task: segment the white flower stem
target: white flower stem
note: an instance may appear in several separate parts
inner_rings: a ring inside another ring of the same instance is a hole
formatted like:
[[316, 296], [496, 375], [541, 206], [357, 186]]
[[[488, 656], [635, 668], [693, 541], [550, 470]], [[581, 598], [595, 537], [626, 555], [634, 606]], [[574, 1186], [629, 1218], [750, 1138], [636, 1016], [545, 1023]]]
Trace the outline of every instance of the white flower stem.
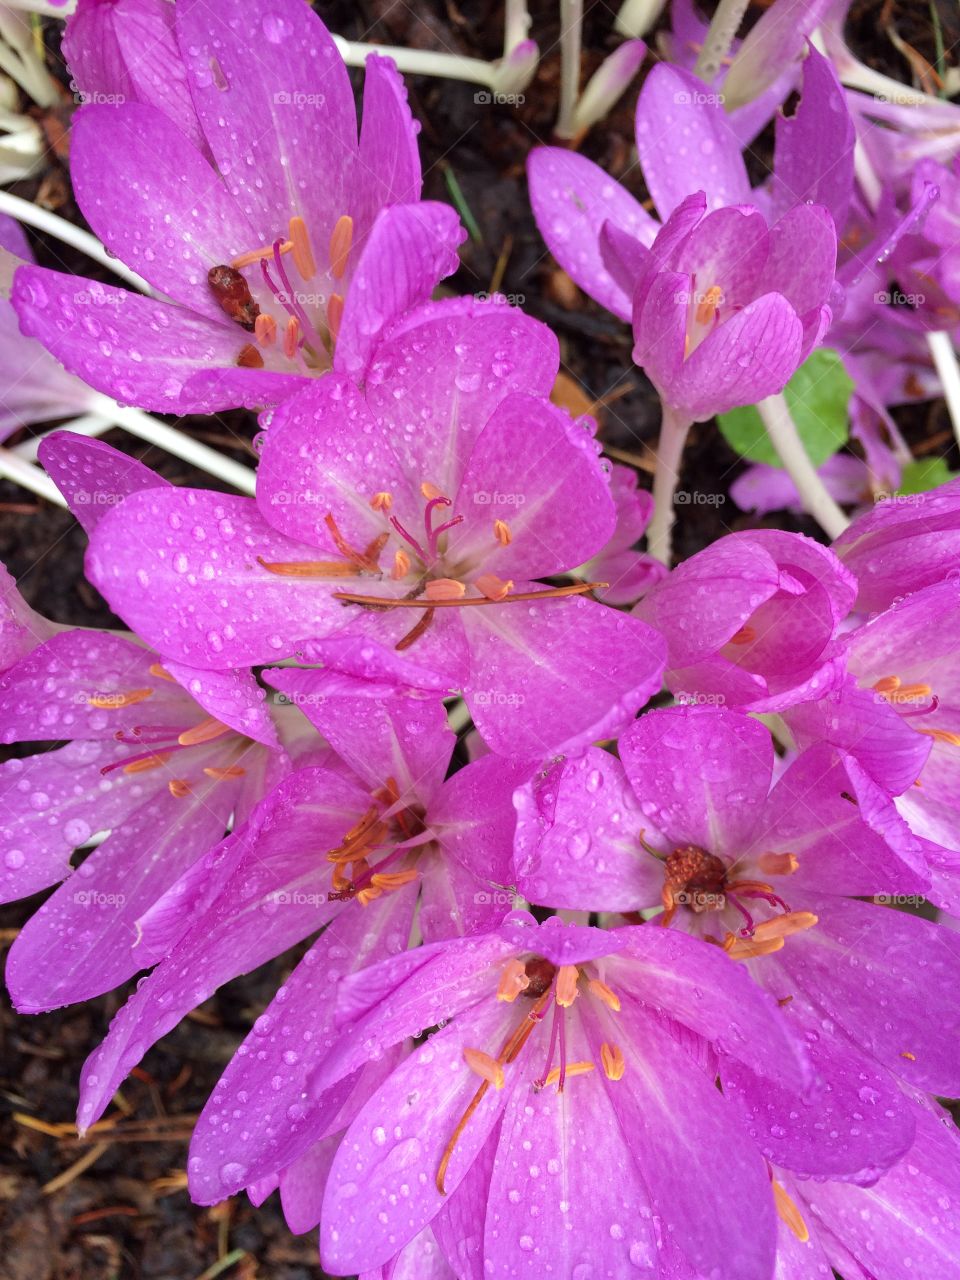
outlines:
[[504, 57], [508, 57], [510, 52], [528, 38], [531, 22], [527, 0], [506, 0], [504, 32]]
[[817, 472], [800, 437], [784, 396], [778, 393], [761, 401], [756, 406], [775, 450], [797, 490], [804, 508], [821, 526], [831, 539], [838, 537], [849, 524], [848, 518], [828, 492], [823, 481]]
[[926, 339], [945, 398], [955, 437], [960, 444], [960, 367], [956, 351], [950, 333], [943, 331], [927, 333]]
[[92, 404], [93, 412], [124, 428], [132, 434], [207, 472], [248, 495], [255, 493], [255, 472], [250, 468], [225, 457], [217, 451], [158, 420], [153, 416], [133, 407], [120, 405], [105, 396], [96, 396]]
[[674, 496], [679, 478], [683, 451], [692, 421], [664, 404], [661, 429], [657, 450], [653, 486], [654, 511], [647, 532], [647, 550], [652, 557], [669, 566], [672, 554], [672, 531], [675, 517]]
[[704, 42], [694, 67], [694, 74], [704, 82], [709, 83], [713, 81], [729, 52], [750, 0], [720, 0], [709, 26]]
[[140, 291], [148, 294], [152, 292], [147, 282], [117, 259], [108, 254], [98, 239], [90, 233], [74, 225], [57, 215], [8, 192], [0, 190], [0, 213], [5, 213], [21, 222], [52, 235], [82, 252]]
[[614, 23], [614, 31], [629, 38], [643, 37], [656, 21], [664, 7], [666, 0], [625, 0], [619, 10]]
[[53, 481], [37, 466], [8, 449], [0, 447], [0, 477], [10, 480], [36, 494], [61, 507], [66, 507], [66, 503]]
[[477, 83], [492, 89], [497, 83], [497, 64], [480, 59], [434, 51], [375, 45], [350, 41], [334, 34], [335, 42], [347, 66], [362, 67], [370, 54], [379, 54], [391, 57], [402, 74], [431, 76]]
[[561, 78], [559, 111], [555, 131], [558, 138], [571, 140], [576, 134], [575, 113], [579, 94], [583, 5], [583, 0], [560, 0], [560, 16]]
[[[112, 424], [109, 419], [95, 414], [87, 414], [66, 422], [56, 429], [91, 437], [99, 436], [109, 429]], [[34, 461], [38, 458], [39, 448], [45, 437], [41, 435], [27, 440], [11, 448], [10, 452], [28, 461]]]

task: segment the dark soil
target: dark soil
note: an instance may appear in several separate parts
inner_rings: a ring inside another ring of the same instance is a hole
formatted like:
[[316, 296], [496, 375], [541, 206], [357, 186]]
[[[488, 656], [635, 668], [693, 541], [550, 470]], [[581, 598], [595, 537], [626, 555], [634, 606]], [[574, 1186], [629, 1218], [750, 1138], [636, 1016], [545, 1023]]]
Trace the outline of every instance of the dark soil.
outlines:
[[[257, 1211], [242, 1197], [211, 1210], [194, 1207], [185, 1193], [183, 1172], [189, 1127], [233, 1051], [297, 957], [290, 954], [224, 988], [147, 1056], [110, 1111], [113, 1128], [82, 1143], [70, 1134], [80, 1068], [128, 992], [123, 990], [80, 1007], [38, 1017], [17, 1017], [6, 1002], [0, 1010], [0, 1277], [4, 1280], [204, 1280], [216, 1276], [300, 1280], [321, 1276], [314, 1239], [290, 1236], [274, 1195]], [[604, 441], [649, 473], [659, 420], [656, 397], [631, 360], [627, 329], [583, 297], [547, 255], [529, 211], [523, 165], [531, 146], [550, 140], [559, 76], [556, 0], [534, 0], [534, 30], [545, 57], [519, 108], [477, 104], [474, 86], [424, 78], [409, 81], [412, 107], [421, 122], [426, 197], [450, 201], [452, 174], [482, 234], [464, 245], [462, 268], [449, 284], [455, 293], [487, 292], [493, 283], [557, 330], [565, 370], [589, 401], [611, 401], [599, 410]], [[81, 575], [85, 538], [71, 516], [7, 482], [0, 482], [0, 554], [34, 607], [59, 622], [81, 625], [118, 625], [100, 597]], [[317, 6], [331, 27], [349, 38], [497, 57], [503, 9], [495, 0], [418, 0], [414, 6], [383, 0], [338, 0]], [[936, 42], [928, 5], [855, 0], [848, 34], [859, 55], [885, 73], [909, 81], [912, 66], [884, 34], [887, 22], [929, 62], [936, 63]], [[692, 434], [683, 467], [686, 480], [725, 498], [742, 465], [709, 423]], [[44, 120], [52, 146], [47, 172], [17, 190], [80, 223], [60, 140], [73, 103], [65, 86], [65, 107]], [[618, 177], [630, 168], [635, 87], [611, 116], [584, 140], [582, 150]], [[680, 510], [677, 553], [684, 558], [725, 532], [754, 523], [727, 500]], [[253, 437], [254, 418], [242, 412], [178, 424], [241, 460], [235, 441]], [[616, 43], [610, 28], [617, 5], [586, 3], [583, 68], [588, 75]], [[912, 444], [929, 449], [949, 425], [941, 402], [900, 410], [900, 423]], [[105, 437], [181, 484], [209, 485], [209, 479], [117, 430]], [[41, 263], [93, 275], [84, 257], [38, 235], [33, 242]], [[934, 0], [951, 66], [960, 30], [957, 8], [950, 0]], [[0, 941], [10, 943], [39, 900], [5, 907], [0, 915]], [[44, 24], [51, 65], [67, 86], [58, 51], [59, 24]], [[780, 518], [776, 524], [816, 532], [807, 521]], [[626, 180], [644, 198], [635, 167]], [[763, 169], [763, 138], [752, 161]], [[98, 1157], [74, 1171], [77, 1160]]]

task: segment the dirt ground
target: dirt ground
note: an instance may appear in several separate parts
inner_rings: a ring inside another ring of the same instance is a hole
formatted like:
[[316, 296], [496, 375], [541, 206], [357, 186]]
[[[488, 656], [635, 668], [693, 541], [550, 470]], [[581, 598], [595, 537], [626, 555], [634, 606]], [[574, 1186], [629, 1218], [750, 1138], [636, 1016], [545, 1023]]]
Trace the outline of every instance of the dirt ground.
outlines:
[[[292, 953], [227, 986], [147, 1055], [110, 1111], [111, 1128], [79, 1143], [72, 1127], [79, 1070], [128, 992], [124, 989], [78, 1008], [32, 1018], [16, 1017], [5, 998], [0, 1013], [0, 1273], [2, 1280], [235, 1280], [303, 1280], [321, 1276], [313, 1237], [292, 1237], [285, 1226], [274, 1195], [257, 1211], [241, 1197], [209, 1211], [189, 1203], [183, 1171], [190, 1126], [227, 1060], [299, 955]], [[616, 456], [631, 454], [642, 472], [649, 472], [659, 418], [656, 399], [642, 374], [631, 367], [627, 328], [586, 300], [552, 264], [533, 223], [526, 196], [523, 161], [533, 144], [550, 141], [559, 77], [557, 5], [552, 0], [531, 4], [544, 61], [518, 108], [477, 103], [475, 86], [422, 78], [410, 80], [410, 100], [420, 120], [426, 197], [447, 200], [457, 184], [481, 235], [468, 240], [452, 291], [474, 294], [498, 287], [558, 331], [565, 370], [589, 400], [601, 400], [602, 436]], [[115, 625], [103, 601], [81, 575], [85, 537], [69, 515], [7, 482], [0, 482], [0, 554], [34, 607], [61, 623]], [[413, 6], [385, 0], [317, 4], [331, 28], [350, 38], [496, 58], [502, 29], [502, 4], [476, 0], [418, 0]], [[861, 57], [887, 74], [910, 81], [910, 65], [884, 34], [887, 23], [931, 62], [936, 58], [932, 11], [937, 12], [948, 50], [960, 37], [960, 12], [951, 0], [924, 4], [856, 0], [851, 13], [848, 36]], [[694, 430], [684, 463], [684, 475], [723, 497], [743, 466], [709, 423]], [[630, 167], [635, 86], [612, 116], [589, 134], [581, 150], [618, 177]], [[681, 509], [676, 550], [682, 559], [728, 530], [756, 524], [727, 501]], [[951, 433], [943, 405], [938, 401], [897, 411], [899, 423], [918, 453], [943, 448]], [[82, 223], [70, 193], [68, 169], [59, 146], [45, 175], [14, 190]], [[240, 412], [178, 425], [242, 459], [235, 437], [253, 438], [253, 416]], [[617, 44], [611, 30], [616, 5], [585, 3], [584, 75]], [[105, 438], [142, 458], [176, 483], [209, 483], [184, 464], [115, 432]], [[82, 256], [34, 236], [39, 261], [93, 275]], [[0, 910], [0, 942], [8, 944], [42, 898]], [[46, 31], [51, 66], [67, 85], [59, 55], [59, 24], [50, 22]], [[65, 107], [44, 120], [53, 141], [68, 121], [73, 101], [65, 87]], [[751, 162], [760, 177], [771, 144], [765, 135], [755, 145]], [[768, 522], [813, 533], [811, 524], [787, 517]], [[627, 182], [644, 198], [635, 169]], [[952, 469], [960, 468], [960, 457], [946, 455]]]

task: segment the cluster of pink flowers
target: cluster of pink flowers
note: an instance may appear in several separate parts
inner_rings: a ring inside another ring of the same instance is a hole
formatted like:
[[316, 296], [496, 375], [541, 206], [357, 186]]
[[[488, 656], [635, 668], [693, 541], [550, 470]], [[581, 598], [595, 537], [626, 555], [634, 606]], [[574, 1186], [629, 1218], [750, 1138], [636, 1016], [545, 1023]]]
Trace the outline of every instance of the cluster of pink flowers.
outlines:
[[[244, 1190], [257, 1204], [277, 1188], [292, 1231], [318, 1230], [324, 1268], [369, 1280], [632, 1280], [909, 1280], [950, 1275], [960, 1253], [960, 1136], [938, 1099], [960, 1097], [960, 942], [947, 913], [960, 913], [960, 482], [862, 511], [831, 545], [768, 527], [725, 535], [671, 570], [637, 549], [653, 508], [632, 472], [603, 459], [593, 423], [553, 404], [559, 344], [546, 326], [499, 299], [430, 298], [455, 267], [462, 231], [452, 208], [422, 201], [416, 129], [394, 64], [374, 55], [367, 63], [360, 130], [346, 70], [325, 27], [300, 0], [81, 3], [64, 42], [77, 83], [96, 98], [75, 119], [71, 162], [78, 201], [95, 233], [154, 288], [149, 298], [27, 264], [18, 267], [7, 312], [55, 358], [45, 393], [55, 406], [89, 385], [140, 407], [183, 414], [247, 405], [262, 410], [255, 498], [177, 487], [107, 445], [62, 431], [45, 439], [40, 457], [90, 538], [85, 571], [130, 632], [64, 629], [32, 613], [5, 575], [0, 632], [1, 740], [53, 744], [0, 765], [0, 879], [6, 901], [56, 886], [11, 946], [5, 978], [17, 1009], [31, 1014], [100, 995], [148, 969], [82, 1071], [78, 1123], [90, 1127], [146, 1050], [222, 984], [309, 939], [313, 943], [236, 1052], [197, 1122], [187, 1162], [192, 1198], [207, 1205]], [[698, 22], [676, 5], [672, 60], [653, 67], [637, 106], [638, 155], [661, 222], [575, 151], [540, 148], [530, 157], [531, 199], [548, 246], [581, 287], [627, 322], [669, 421], [688, 424], [778, 392], [827, 334], [857, 376], [867, 460], [891, 456], [879, 427], [916, 362], [922, 328], [954, 326], [921, 306], [877, 332], [878, 255], [957, 301], [960, 181], [928, 156], [885, 166], [883, 201], [869, 210], [854, 187], [855, 118], [829, 58], [778, 31], [779, 78], [731, 115], [689, 70]], [[797, 84], [800, 106], [777, 119], [776, 171], [751, 190], [741, 150]], [[162, 73], [147, 74], [129, 52], [133, 33], [148, 30]], [[869, 229], [870, 251], [844, 247], [852, 217]]]

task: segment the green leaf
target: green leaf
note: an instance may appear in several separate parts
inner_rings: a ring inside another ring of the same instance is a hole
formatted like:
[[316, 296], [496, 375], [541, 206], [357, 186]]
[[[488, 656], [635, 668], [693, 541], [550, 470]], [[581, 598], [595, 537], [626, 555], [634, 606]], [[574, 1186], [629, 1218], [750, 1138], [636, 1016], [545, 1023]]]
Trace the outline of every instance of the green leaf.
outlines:
[[908, 495], [929, 491], [955, 478], [955, 473], [950, 471], [945, 460], [941, 457], [931, 457], [912, 461], [903, 468], [901, 485], [896, 492], [900, 495]]
[[[812, 353], [787, 384], [784, 395], [800, 436], [814, 465], [818, 467], [844, 445], [849, 437], [848, 408], [853, 385], [837, 353], [826, 347]], [[780, 466], [780, 462], [756, 408], [748, 405], [717, 416], [721, 432], [734, 450], [748, 460]]]

